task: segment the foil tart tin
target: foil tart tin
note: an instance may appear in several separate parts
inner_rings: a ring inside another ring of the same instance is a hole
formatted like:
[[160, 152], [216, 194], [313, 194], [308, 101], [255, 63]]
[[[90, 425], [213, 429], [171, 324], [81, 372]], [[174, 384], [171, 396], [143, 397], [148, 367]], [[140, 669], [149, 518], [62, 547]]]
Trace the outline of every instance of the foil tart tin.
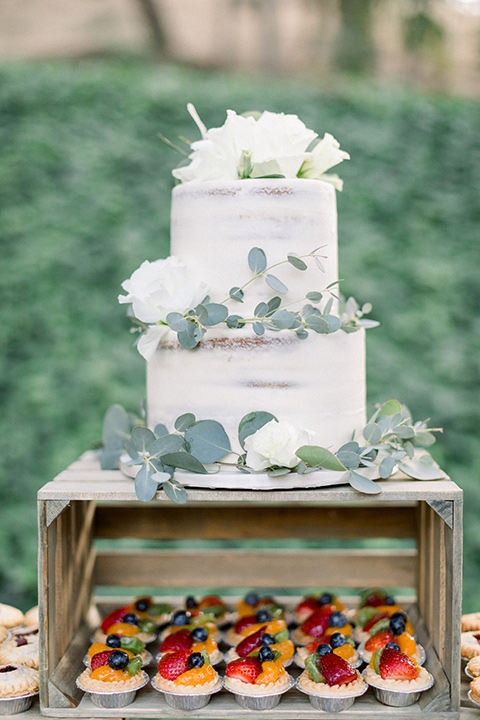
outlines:
[[473, 675], [468, 668], [469, 667], [465, 667], [464, 670], [465, 675], [472, 680], [473, 680], [478, 676]]
[[378, 701], [385, 705], [393, 707], [407, 707], [416, 703], [422, 693], [432, 687], [434, 683], [434, 679], [432, 675], [429, 684], [421, 689], [422, 690], [399, 691], [376, 687], [375, 685], [370, 685], [373, 689], [376, 697]]
[[[364, 647], [366, 640], [359, 644], [358, 650], [359, 654], [362, 661], [368, 664], [373, 654], [373, 653], [366, 651]], [[418, 661], [418, 665], [422, 666], [426, 659], [426, 652], [423, 646], [417, 643], [417, 648], [419, 652], [420, 657]]]
[[157, 687], [152, 678], [151, 684], [154, 689], [164, 695], [166, 703], [171, 707], [178, 710], [189, 711], [199, 710], [207, 706], [210, 701], [212, 694], [219, 692], [223, 686], [223, 679], [220, 679], [216, 688], [203, 693], [200, 692], [193, 694], [176, 693], [165, 691]]
[[0, 715], [11, 715], [20, 713], [26, 711], [32, 706], [33, 700], [40, 693], [37, 692], [15, 697], [5, 698], [0, 698]]
[[305, 691], [297, 685], [297, 690], [307, 695], [312, 706], [316, 709], [326, 712], [341, 712], [348, 709], [353, 706], [357, 697], [362, 696], [368, 689], [366, 682], [364, 688], [359, 692], [352, 695], [338, 697], [314, 695]]
[[235, 695], [236, 701], [242, 708], [255, 711], [271, 710], [280, 703], [282, 695], [290, 690], [295, 684], [294, 678], [290, 677], [289, 680], [289, 686], [285, 689], [278, 692], [260, 695], [251, 695], [241, 694], [234, 692], [227, 687], [226, 689], [230, 692]]
[[108, 691], [89, 691], [82, 686], [77, 678], [76, 684], [79, 689], [88, 694], [93, 703], [99, 707], [108, 708], [119, 708], [124, 707], [130, 704], [134, 701], [137, 691], [147, 685], [150, 680], [149, 676], [144, 671], [144, 680], [142, 684], [135, 688], [124, 692]]
[[470, 689], [467, 694], [467, 696], [470, 702], [477, 707], [480, 707], [480, 703], [477, 701], [473, 699], [472, 692]]
[[[147, 651], [146, 650], [147, 654], [146, 660], [142, 663], [142, 668], [147, 667], [152, 661], [153, 657], [151, 653]], [[87, 654], [85, 654], [83, 658], [83, 662], [86, 667], [90, 667], [90, 659], [87, 652]], [[117, 648], [120, 649], [122, 648]]]

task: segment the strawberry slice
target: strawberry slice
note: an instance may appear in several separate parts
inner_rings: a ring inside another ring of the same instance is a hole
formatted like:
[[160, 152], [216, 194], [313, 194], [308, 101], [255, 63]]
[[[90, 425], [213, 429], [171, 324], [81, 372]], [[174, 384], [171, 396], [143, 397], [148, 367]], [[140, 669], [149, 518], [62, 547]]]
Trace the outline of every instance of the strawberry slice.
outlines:
[[239, 619], [234, 625], [234, 629], [236, 634], [240, 634], [242, 630], [252, 625], [257, 623], [257, 619], [255, 614], [252, 614]]
[[389, 617], [387, 613], [385, 612], [379, 612], [374, 615], [371, 619], [367, 621], [363, 627], [363, 628], [367, 633], [379, 620], [384, 619]]
[[236, 651], [240, 657], [245, 657], [257, 647], [260, 643], [262, 638], [266, 632], [266, 628], [262, 627], [257, 631], [248, 636], [237, 645]]
[[108, 659], [111, 654], [116, 650], [111, 648], [111, 650], [103, 651], [92, 656], [90, 664], [92, 671], [100, 667], [108, 664]]
[[318, 603], [316, 598], [312, 596], [308, 596], [299, 603], [296, 608], [296, 612], [302, 615], [307, 613], [307, 612], [311, 613], [316, 611], [319, 607]]
[[238, 679], [243, 682], [254, 684], [256, 679], [262, 671], [262, 665], [260, 661], [257, 657], [251, 656], [253, 657], [242, 658], [232, 661], [226, 665], [225, 673], [227, 677]]
[[187, 629], [182, 629], [167, 636], [163, 641], [159, 648], [160, 652], [176, 652], [190, 649], [193, 644], [190, 631]]
[[131, 611], [130, 606], [124, 606], [114, 610], [102, 621], [101, 626], [102, 632], [106, 633], [109, 627], [122, 621], [124, 616]]
[[333, 653], [329, 653], [319, 657], [319, 663], [321, 672], [327, 684], [330, 686], [347, 684], [357, 679], [357, 675], [355, 670], [347, 661]]
[[387, 643], [396, 641], [395, 636], [390, 631], [384, 630], [377, 633], [366, 640], [364, 647], [366, 651], [370, 652], [374, 652], [379, 649], [386, 646]]
[[316, 611], [308, 618], [304, 622], [301, 626], [301, 629], [304, 633], [313, 637], [322, 637], [329, 625], [329, 614], [325, 614], [325, 608], [331, 606], [325, 606]]
[[416, 662], [411, 659], [403, 653], [394, 649], [389, 648], [385, 648], [379, 660], [379, 666], [380, 674], [383, 679], [416, 679], [420, 671], [420, 669]]
[[168, 653], [161, 658], [157, 666], [159, 674], [164, 678], [172, 681], [176, 679], [177, 677], [190, 669], [187, 661], [190, 654], [190, 650], [181, 650], [183, 651]]

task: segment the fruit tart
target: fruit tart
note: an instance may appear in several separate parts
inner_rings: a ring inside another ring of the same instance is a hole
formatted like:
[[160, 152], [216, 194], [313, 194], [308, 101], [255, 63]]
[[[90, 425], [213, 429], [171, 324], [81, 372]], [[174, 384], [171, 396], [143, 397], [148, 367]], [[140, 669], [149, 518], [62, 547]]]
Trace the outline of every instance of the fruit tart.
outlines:
[[39, 666], [39, 644], [38, 629], [34, 629], [26, 632], [22, 634], [18, 632], [0, 646], [0, 664], [7, 664], [11, 663], [15, 664], [24, 665], [38, 670]]
[[393, 706], [405, 706], [416, 703], [420, 693], [432, 686], [434, 681], [432, 675], [411, 658], [397, 649], [384, 647], [374, 653], [364, 673], [365, 681], [374, 688], [377, 699], [385, 704]]
[[297, 686], [300, 691], [308, 695], [311, 703], [316, 708], [328, 712], [339, 712], [348, 708], [354, 703], [356, 698], [366, 692], [367, 686], [360, 672], [345, 660], [334, 653], [331, 647], [324, 643], [319, 646], [315, 652], [307, 656], [305, 660], [305, 669], [298, 681]]
[[476, 677], [470, 684], [470, 690], [468, 694], [473, 703], [480, 705], [480, 677]]
[[224, 658], [215, 640], [209, 636], [209, 632], [205, 626], [198, 625], [192, 629], [184, 628], [170, 634], [161, 642], [157, 658], [159, 661], [163, 654], [188, 650], [192, 653], [199, 652], [203, 650], [207, 652], [211, 664], [215, 665]]
[[183, 629], [192, 630], [196, 627], [204, 627], [207, 629], [209, 636], [213, 638], [218, 643], [221, 638], [221, 634], [215, 622], [214, 616], [206, 613], [198, 613], [194, 614], [186, 610], [178, 610], [173, 613], [169, 624], [163, 630], [160, 635], [161, 642], [169, 635]]
[[361, 662], [353, 637], [339, 632], [336, 632], [331, 635], [326, 635], [321, 638], [311, 641], [305, 646], [298, 647], [294, 657], [295, 662], [298, 667], [304, 668], [306, 658], [310, 655], [316, 652], [321, 645], [326, 645], [329, 651], [342, 658], [354, 667], [358, 667]]
[[246, 635], [250, 633], [254, 627], [266, 623], [276, 620], [283, 620], [283, 610], [278, 608], [272, 613], [266, 606], [253, 614], [240, 617], [226, 633], [224, 638], [227, 643], [235, 647]]
[[192, 616], [203, 613], [204, 614], [213, 615], [215, 619], [215, 622], [220, 624], [228, 621], [230, 613], [228, 608], [221, 598], [217, 595], [209, 594], [197, 600], [194, 596], [190, 595], [185, 598], [185, 609], [190, 612]]
[[[274, 651], [269, 646], [262, 646], [259, 651], [258, 655], [254, 656], [241, 657], [228, 663], [225, 672], [225, 688], [234, 694], [238, 703], [243, 707], [256, 710], [269, 709], [275, 706], [280, 700], [280, 696], [293, 686], [293, 682], [280, 660], [276, 660]], [[268, 698], [267, 704], [263, 703], [262, 698]]]
[[372, 655], [377, 650], [383, 647], [390, 647], [400, 651], [416, 661], [419, 665], [425, 661], [425, 653], [422, 646], [418, 645], [413, 635], [406, 630], [407, 619], [405, 613], [400, 611], [395, 613], [389, 618], [388, 617], [378, 621], [372, 629], [372, 633], [369, 638], [362, 642], [359, 647], [359, 653], [361, 658], [366, 662], [370, 662]]
[[91, 659], [91, 667], [85, 669], [77, 679], [77, 686], [82, 690], [90, 694], [93, 703], [103, 707], [122, 707], [133, 702], [137, 690], [147, 684], [149, 677], [141, 667], [141, 659], [137, 657], [130, 658], [128, 653], [123, 650], [117, 649], [110, 651], [106, 651], [95, 654]]
[[116, 650], [122, 650], [127, 653], [130, 660], [137, 655], [140, 659], [142, 668], [146, 666], [152, 661], [152, 655], [146, 650], [145, 643], [135, 636], [122, 636], [111, 634], [106, 637], [105, 643], [101, 643], [95, 642], [91, 644], [84, 659], [84, 663], [87, 667], [91, 667], [91, 661], [94, 656], [100, 653], [110, 653]]
[[283, 617], [285, 611], [284, 606], [280, 604], [271, 596], [261, 596], [255, 592], [249, 592], [241, 599], [237, 605], [237, 619], [254, 614], [263, 608], [268, 610], [273, 615], [277, 617]]
[[480, 631], [471, 631], [467, 632], [461, 632], [461, 655], [463, 658], [470, 659], [480, 655]]
[[345, 610], [345, 606], [338, 598], [335, 594], [328, 592], [323, 592], [321, 593], [309, 595], [303, 598], [297, 605], [294, 612], [294, 617], [297, 622], [301, 624], [311, 615], [317, 610], [325, 606], [332, 606], [332, 612], [336, 610], [343, 611]]
[[24, 620], [24, 616], [23, 612], [15, 607], [6, 604], [0, 603], [0, 626], [10, 629], [22, 624]]
[[461, 620], [461, 628], [462, 632], [476, 631], [480, 631], [480, 612], [471, 613], [462, 615]]
[[187, 649], [176, 652], [167, 653], [159, 660], [156, 674], [152, 681], [153, 688], [164, 693], [166, 701], [169, 705], [178, 709], [190, 710], [202, 708], [208, 703], [212, 694], [219, 691], [222, 686], [222, 680], [211, 664], [208, 654], [205, 650], [198, 652], [191, 652]]
[[241, 657], [254, 656], [258, 656], [259, 652], [262, 647], [269, 647], [275, 652], [275, 660], [279, 660], [285, 667], [291, 664], [295, 649], [293, 643], [289, 638], [289, 632], [286, 627], [274, 633], [267, 632], [268, 625], [264, 625], [257, 630], [244, 638], [235, 648], [231, 648], [226, 655], [226, 661], [230, 662]]
[[378, 631], [387, 627], [389, 623], [389, 619], [394, 616], [403, 615], [405, 618], [405, 630], [413, 636], [414, 632], [413, 626], [405, 613], [398, 604], [389, 605], [374, 607], [366, 606], [357, 610], [354, 615], [355, 626], [353, 634], [358, 643], [362, 642]]
[[120, 614], [120, 612], [114, 612], [105, 618], [100, 627], [95, 633], [93, 638], [94, 642], [98, 642], [105, 643], [107, 636], [113, 634], [122, 637], [136, 637], [146, 644], [156, 639], [156, 623], [148, 619], [140, 619], [138, 615], [131, 612]]
[[11, 715], [25, 711], [31, 706], [34, 696], [38, 694], [39, 686], [39, 674], [38, 670], [22, 665], [11, 663], [0, 665], [0, 714], [5, 715]]
[[297, 628], [293, 632], [292, 639], [298, 645], [305, 645], [313, 640], [334, 634], [336, 632], [340, 632], [345, 635], [352, 635], [353, 627], [349, 622], [344, 612], [335, 610], [329, 604], [318, 609]]

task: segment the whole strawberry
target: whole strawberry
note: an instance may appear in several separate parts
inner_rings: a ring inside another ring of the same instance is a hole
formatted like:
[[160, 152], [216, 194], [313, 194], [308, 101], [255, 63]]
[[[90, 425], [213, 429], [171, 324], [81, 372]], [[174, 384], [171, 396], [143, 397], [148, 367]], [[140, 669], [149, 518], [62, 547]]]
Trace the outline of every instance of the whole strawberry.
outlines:
[[329, 616], [323, 608], [316, 611], [301, 625], [301, 629], [304, 633], [313, 637], [322, 637], [329, 626]]
[[319, 656], [319, 666], [326, 683], [330, 686], [347, 684], [357, 679], [357, 674], [355, 669], [346, 661], [342, 658], [332, 653]]
[[157, 666], [159, 674], [164, 678], [171, 681], [175, 680], [177, 677], [190, 669], [187, 661], [190, 654], [190, 650], [181, 650], [183, 651], [168, 653], [161, 658]]
[[266, 630], [264, 626], [257, 631], [248, 636], [237, 645], [236, 650], [237, 654], [241, 657], [245, 657], [257, 647], [260, 643], [262, 638], [265, 634]]
[[105, 617], [101, 624], [102, 631], [105, 633], [111, 626], [122, 621], [125, 615], [131, 611], [129, 606], [125, 606], [116, 609]]
[[379, 670], [382, 679], [392, 679], [407, 680], [416, 679], [420, 671], [420, 669], [416, 662], [412, 660], [405, 654], [397, 650], [389, 648], [384, 648], [381, 653], [378, 663]]
[[159, 648], [160, 652], [176, 652], [191, 649], [193, 642], [190, 631], [187, 629], [182, 629], [169, 635], [164, 639]]
[[114, 651], [113, 647], [111, 650], [103, 651], [92, 656], [90, 663], [92, 671], [100, 667], [108, 664], [108, 658]]
[[386, 647], [387, 643], [395, 641], [395, 637], [392, 633], [387, 630], [383, 630], [368, 638], [365, 642], [364, 649], [369, 652], [373, 652], [377, 650], [382, 647]]
[[255, 613], [241, 618], [234, 624], [234, 629], [237, 634], [240, 634], [242, 630], [256, 623], [257, 619]]
[[246, 683], [254, 684], [256, 679], [262, 671], [262, 665], [260, 661], [257, 657], [248, 657], [246, 658], [240, 658], [227, 664], [225, 671], [226, 677], [239, 680]]

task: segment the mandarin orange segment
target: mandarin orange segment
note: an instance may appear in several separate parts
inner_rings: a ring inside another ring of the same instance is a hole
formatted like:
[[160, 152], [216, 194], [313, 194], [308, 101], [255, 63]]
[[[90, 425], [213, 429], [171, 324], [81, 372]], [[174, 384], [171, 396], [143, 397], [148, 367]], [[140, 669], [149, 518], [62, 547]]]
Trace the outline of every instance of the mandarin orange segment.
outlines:
[[193, 644], [190, 650], [192, 652], [201, 652], [202, 649], [205, 649], [209, 655], [210, 655], [217, 650], [217, 643], [209, 636], [205, 642], [197, 642]]
[[133, 636], [138, 634], [139, 631], [137, 626], [129, 623], [116, 623], [108, 628], [106, 635], [115, 634], [121, 637]]
[[262, 628], [265, 628], [265, 632], [269, 634], [275, 634], [286, 628], [286, 621], [278, 619], [277, 620], [273, 620], [266, 623], [256, 623], [247, 627], [243, 629], [240, 633], [243, 637], [250, 635], [256, 632]]
[[337, 611], [344, 611], [345, 609], [345, 605], [337, 598], [335, 598], [332, 603]]
[[97, 643], [99, 642], [95, 643], [94, 643], [89, 647], [88, 652], [88, 656], [90, 660], [95, 654], [114, 649], [103, 643]]
[[238, 603], [237, 610], [237, 611], [240, 617], [244, 617], [249, 615], [252, 614], [252, 607], [243, 600], [242, 600]]
[[173, 682], [180, 685], [202, 685], [210, 682], [216, 679], [217, 674], [211, 664], [205, 664], [199, 668], [193, 668], [179, 675]]
[[337, 647], [333, 649], [333, 653], [347, 661], [353, 657], [355, 653], [354, 649], [350, 643], [345, 643], [344, 645]]
[[397, 612], [401, 611], [401, 609], [400, 605], [396, 604], [392, 605], [384, 605], [376, 606], [375, 609], [377, 613], [384, 612], [390, 616]]
[[295, 649], [292, 641], [287, 639], [287, 640], [277, 643], [270, 645], [271, 649], [280, 653], [279, 661], [283, 663], [289, 660], [293, 656]]
[[90, 677], [93, 680], [98, 680], [104, 682], [115, 682], [124, 681], [128, 680], [131, 676], [124, 670], [115, 670], [111, 669], [109, 665], [103, 665], [91, 672]]
[[395, 639], [400, 648], [401, 652], [411, 657], [415, 655], [417, 651], [417, 645], [414, 638], [408, 632], [404, 632]]
[[337, 632], [339, 632], [345, 635], [351, 635], [353, 630], [353, 627], [348, 623], [344, 626], [339, 628], [333, 627], [329, 627], [325, 632], [325, 636], [329, 636]]
[[266, 661], [262, 663], [262, 671], [257, 677], [254, 684], [270, 684], [275, 682], [286, 672], [282, 664], [278, 661]]

